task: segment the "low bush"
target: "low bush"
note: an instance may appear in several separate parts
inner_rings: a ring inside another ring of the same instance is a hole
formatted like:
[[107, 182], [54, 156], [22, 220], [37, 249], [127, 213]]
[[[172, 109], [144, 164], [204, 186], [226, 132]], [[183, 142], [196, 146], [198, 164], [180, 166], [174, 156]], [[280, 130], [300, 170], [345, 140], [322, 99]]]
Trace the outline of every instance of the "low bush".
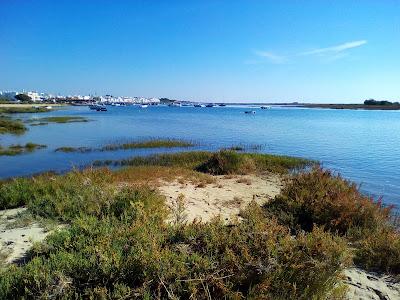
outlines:
[[206, 224], [199, 223], [171, 225], [164, 223], [163, 204], [146, 201], [147, 197], [133, 197], [143, 192], [135, 190], [120, 197], [117, 211], [113, 208], [109, 214], [98, 217], [87, 214], [77, 216], [73, 221], [70, 228], [52, 234], [44, 244], [38, 245], [31, 254], [33, 260], [21, 267], [12, 267], [0, 274], [0, 294], [4, 298], [85, 298], [190, 299], [228, 298], [233, 299], [251, 298], [256, 299], [299, 299], [322, 298], [328, 296], [337, 284], [339, 273], [349, 260], [343, 240], [315, 228], [312, 232], [300, 234], [294, 239], [286, 229], [273, 220], [265, 218], [260, 208], [254, 204], [243, 213], [244, 221], [229, 227], [216, 220]]
[[321, 226], [329, 232], [338, 233], [352, 243], [354, 249], [354, 262], [361, 267], [374, 271], [400, 273], [400, 234], [393, 222], [391, 213], [392, 207], [384, 207], [381, 201], [375, 201], [371, 198], [362, 195], [355, 184], [320, 168], [315, 168], [309, 172], [300, 173], [290, 179], [281, 192], [275, 199], [264, 206], [268, 214], [278, 218], [280, 223], [289, 226], [295, 232], [300, 229], [311, 231], [314, 225]]
[[388, 272], [396, 274], [400, 274], [400, 234], [394, 229], [388, 226], [385, 226], [378, 231], [368, 234], [356, 244], [357, 248], [355, 252], [354, 262], [359, 265], [361, 265], [368, 270], [383, 272]]
[[361, 194], [356, 185], [340, 177], [340, 175], [335, 176], [329, 171], [317, 167], [309, 172], [302, 172], [290, 178], [279, 196], [265, 206], [267, 210], [280, 217], [281, 221], [293, 228], [299, 226], [305, 230], [310, 231], [314, 225], [323, 226], [328, 230], [342, 234], [346, 234], [352, 228], [361, 228], [371, 230], [375, 230], [389, 219], [391, 207], [384, 207], [380, 201], [376, 202], [373, 199]]

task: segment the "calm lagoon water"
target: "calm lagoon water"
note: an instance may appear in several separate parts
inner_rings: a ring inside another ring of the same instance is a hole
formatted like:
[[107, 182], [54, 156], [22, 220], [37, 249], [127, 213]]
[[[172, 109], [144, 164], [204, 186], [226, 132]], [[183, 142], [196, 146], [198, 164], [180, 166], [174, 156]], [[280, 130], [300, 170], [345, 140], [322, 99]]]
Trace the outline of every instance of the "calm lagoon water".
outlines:
[[98, 147], [111, 142], [154, 137], [178, 138], [196, 141], [200, 144], [196, 149], [212, 150], [239, 144], [263, 144], [261, 152], [290, 155], [320, 160], [324, 167], [330, 168], [361, 185], [362, 191], [375, 197], [382, 196], [385, 203], [400, 204], [400, 170], [398, 161], [400, 157], [400, 111], [333, 110], [288, 108], [275, 107], [270, 110], [253, 109], [258, 112], [254, 115], [243, 114], [249, 107], [225, 107], [205, 108], [183, 107], [160, 107], [143, 108], [136, 107], [109, 107], [107, 112], [92, 111], [85, 107], [71, 107], [47, 113], [15, 115], [23, 119], [39, 118], [45, 116], [68, 115], [85, 116], [93, 121], [85, 123], [53, 124], [42, 126], [29, 127], [29, 131], [22, 136], [0, 135], [0, 144], [5, 145], [30, 142], [48, 145], [47, 149], [39, 150], [33, 153], [12, 157], [0, 156], [0, 178], [22, 176], [49, 170], [64, 171], [76, 166], [85, 165], [96, 159], [115, 159], [160, 152], [183, 150], [151, 149], [124, 150], [112, 152], [75, 153], [54, 153], [55, 149], [62, 146], [75, 146]]

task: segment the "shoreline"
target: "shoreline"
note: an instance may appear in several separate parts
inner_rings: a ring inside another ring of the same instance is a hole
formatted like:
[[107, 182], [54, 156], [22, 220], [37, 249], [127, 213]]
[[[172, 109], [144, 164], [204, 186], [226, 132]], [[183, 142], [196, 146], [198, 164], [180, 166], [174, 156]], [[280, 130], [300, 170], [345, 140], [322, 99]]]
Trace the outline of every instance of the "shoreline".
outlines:
[[58, 107], [69, 106], [68, 104], [52, 103], [35, 103], [31, 104], [9, 103], [0, 103], [0, 108], [12, 108], [19, 107], [23, 108], [40, 107], [48, 107], [46, 106]]

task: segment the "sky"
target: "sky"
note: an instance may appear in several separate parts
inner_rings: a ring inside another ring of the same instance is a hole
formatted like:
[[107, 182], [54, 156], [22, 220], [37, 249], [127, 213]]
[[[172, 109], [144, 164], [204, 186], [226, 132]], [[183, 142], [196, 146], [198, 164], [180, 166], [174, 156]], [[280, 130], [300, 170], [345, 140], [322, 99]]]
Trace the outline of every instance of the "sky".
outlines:
[[0, 90], [35, 90], [49, 93], [160, 97], [183, 100], [239, 102], [280, 102], [357, 103], [370, 98], [400, 101], [400, 0], [328, 1], [265, 1], [250, 0], [221, 1], [215, 0], [187, 1], [57, 0], [0, 0]]

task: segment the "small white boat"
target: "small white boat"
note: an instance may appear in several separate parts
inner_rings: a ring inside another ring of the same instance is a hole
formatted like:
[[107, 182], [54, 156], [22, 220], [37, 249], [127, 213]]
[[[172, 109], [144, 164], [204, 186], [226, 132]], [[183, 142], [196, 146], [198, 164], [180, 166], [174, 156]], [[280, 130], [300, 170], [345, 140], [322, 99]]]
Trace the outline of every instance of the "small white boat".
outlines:
[[47, 106], [45, 107], [47, 110], [51, 110], [52, 108], [52, 106]]
[[147, 108], [149, 106], [145, 104], [143, 104], [142, 103], [141, 108]]

